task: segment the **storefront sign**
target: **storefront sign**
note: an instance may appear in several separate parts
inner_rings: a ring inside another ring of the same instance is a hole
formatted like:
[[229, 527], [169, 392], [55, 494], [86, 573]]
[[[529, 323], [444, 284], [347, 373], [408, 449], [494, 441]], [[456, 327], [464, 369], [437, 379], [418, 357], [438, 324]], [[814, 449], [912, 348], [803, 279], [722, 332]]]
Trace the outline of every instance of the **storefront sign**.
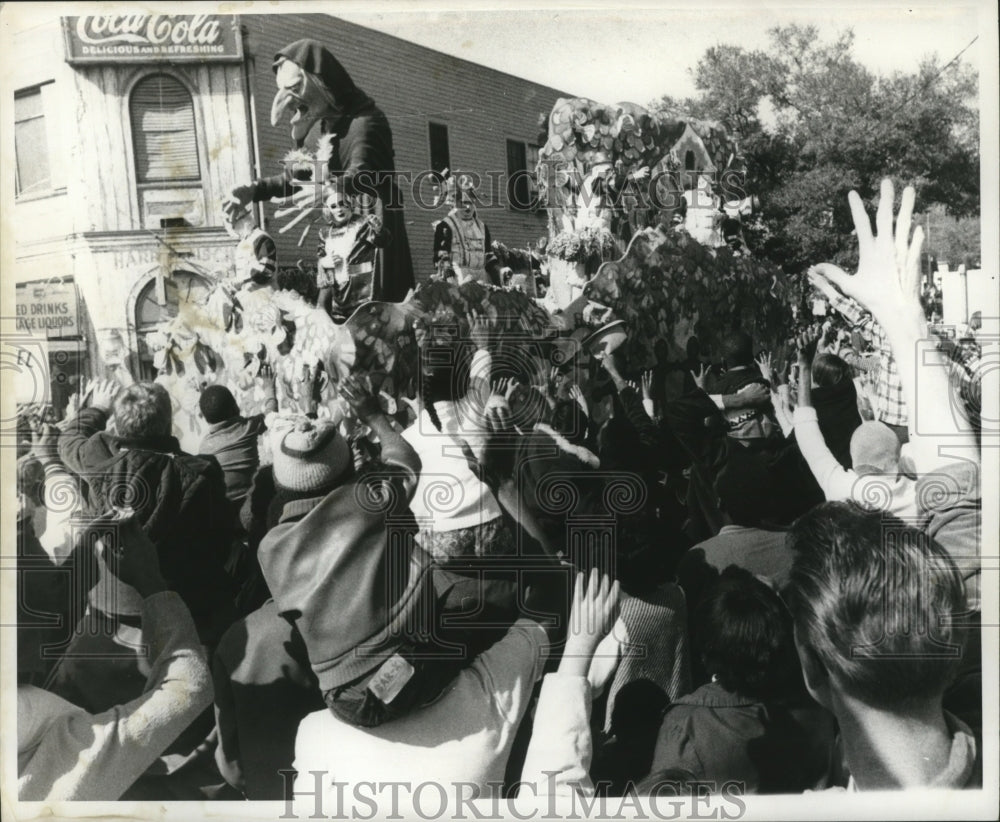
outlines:
[[[187, 246], [177, 249], [179, 254], [170, 257], [170, 266], [175, 269], [185, 270], [185, 260], [193, 261], [192, 270], [198, 271], [206, 268], [212, 271], [219, 269], [227, 269], [233, 265], [235, 244], [225, 246], [211, 245]], [[163, 261], [163, 248], [153, 245], [142, 246], [134, 245], [127, 248], [115, 249], [110, 252], [112, 267], [124, 271], [138, 267], [152, 265]]]
[[76, 288], [73, 283], [30, 283], [16, 288], [16, 328], [20, 331], [39, 336], [54, 337], [68, 337], [77, 336], [81, 333], [78, 322], [78, 304]]
[[123, 15], [93, 15], [62, 18], [68, 62], [76, 64], [101, 63], [242, 61], [243, 56], [238, 17], [233, 15], [157, 15], [127, 14]]

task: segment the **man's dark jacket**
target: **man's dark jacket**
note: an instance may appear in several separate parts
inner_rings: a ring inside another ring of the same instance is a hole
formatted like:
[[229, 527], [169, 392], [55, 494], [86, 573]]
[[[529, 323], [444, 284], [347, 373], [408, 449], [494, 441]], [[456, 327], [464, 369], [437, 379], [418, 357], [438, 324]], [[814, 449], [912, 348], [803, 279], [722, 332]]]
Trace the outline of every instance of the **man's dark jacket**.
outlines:
[[232, 540], [222, 469], [214, 458], [186, 455], [172, 435], [127, 439], [106, 433], [107, 413], [100, 408], [83, 408], [59, 438], [58, 450], [62, 462], [87, 483], [86, 513], [95, 516], [115, 507], [131, 507], [157, 549], [161, 572], [169, 587], [180, 595], [191, 611], [202, 641], [214, 645], [234, 618], [232, 584], [223, 566]]

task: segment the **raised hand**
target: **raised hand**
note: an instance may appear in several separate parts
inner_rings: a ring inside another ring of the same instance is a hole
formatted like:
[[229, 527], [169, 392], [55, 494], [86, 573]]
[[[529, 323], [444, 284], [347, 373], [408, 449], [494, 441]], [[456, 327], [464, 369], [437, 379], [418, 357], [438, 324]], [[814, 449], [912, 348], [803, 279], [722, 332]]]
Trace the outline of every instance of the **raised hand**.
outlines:
[[762, 375], [768, 382], [773, 384], [774, 369], [772, 363], [772, 355], [768, 352], [764, 352], [755, 360], [760, 370]]
[[796, 345], [798, 352], [798, 360], [801, 367], [810, 368], [816, 354], [817, 348], [821, 333], [817, 328], [813, 327], [799, 334], [796, 339]]
[[121, 385], [116, 380], [106, 379], [97, 380], [93, 385], [89, 406], [101, 409], [105, 411], [110, 411], [115, 398], [121, 389]]
[[574, 383], [569, 386], [568, 391], [569, 397], [578, 404], [584, 413], [589, 415], [589, 407], [585, 397], [579, 385]]
[[100, 551], [100, 557], [109, 571], [125, 584], [131, 586], [144, 598], [168, 589], [160, 571], [158, 552], [130, 510], [113, 512], [87, 524], [87, 529], [96, 536], [96, 545]]
[[586, 675], [590, 662], [597, 647], [613, 626], [617, 612], [619, 584], [595, 568], [591, 571], [585, 587], [584, 573], [577, 573], [570, 611], [570, 618], [563, 657], [559, 667], [560, 673], [572, 675]]
[[491, 389], [490, 399], [495, 398], [509, 403], [511, 398], [518, 387], [518, 383], [515, 377], [509, 377], [507, 378], [500, 378], [493, 381]]
[[260, 385], [265, 395], [269, 397], [275, 396], [276, 382], [276, 376], [270, 363], [266, 361], [261, 364], [257, 377]]
[[648, 370], [643, 372], [641, 378], [642, 394], [644, 399], [651, 400], [652, 396], [653, 370]]
[[242, 185], [240, 186], [235, 186], [227, 196], [222, 200], [222, 206], [227, 218], [230, 222], [234, 221], [246, 211], [247, 207], [252, 202], [253, 187], [250, 185]]
[[56, 426], [43, 422], [39, 422], [38, 426], [32, 428], [32, 443], [31, 452], [41, 463], [52, 462], [58, 459], [57, 447], [60, 431]]
[[552, 398], [553, 394], [553, 390], [552, 385], [558, 369], [553, 366], [547, 375], [542, 367], [535, 375], [535, 380], [532, 386], [535, 389], [547, 399]]
[[859, 245], [859, 261], [857, 273], [851, 276], [834, 264], [824, 263], [811, 267], [810, 272], [825, 279], [864, 306], [886, 330], [898, 325], [901, 320], [910, 321], [923, 315], [919, 300], [920, 258], [923, 241], [923, 231], [918, 225], [909, 238], [916, 191], [910, 186], [905, 188], [893, 231], [894, 188], [890, 179], [883, 179], [875, 223], [877, 234], [873, 235], [870, 221], [859, 195], [852, 190], [848, 197]]
[[702, 364], [698, 372], [693, 371], [689, 372], [698, 388], [704, 391], [709, 371], [709, 368], [707, 364]]
[[504, 396], [509, 404], [512, 400], [515, 393], [518, 389], [520, 385], [519, 381], [514, 377], [507, 378], [507, 381]]
[[357, 377], [350, 375], [340, 380], [338, 388], [340, 396], [344, 398], [358, 419], [366, 421], [383, 413], [377, 398], [372, 393]]
[[491, 432], [496, 433], [503, 433], [512, 429], [512, 416], [509, 407], [504, 404], [499, 404], [488, 407], [486, 413], [486, 419], [487, 425]]
[[481, 315], [473, 314], [470, 321], [469, 336], [470, 341], [475, 345], [478, 350], [487, 350], [491, 336], [491, 325], [488, 319]]

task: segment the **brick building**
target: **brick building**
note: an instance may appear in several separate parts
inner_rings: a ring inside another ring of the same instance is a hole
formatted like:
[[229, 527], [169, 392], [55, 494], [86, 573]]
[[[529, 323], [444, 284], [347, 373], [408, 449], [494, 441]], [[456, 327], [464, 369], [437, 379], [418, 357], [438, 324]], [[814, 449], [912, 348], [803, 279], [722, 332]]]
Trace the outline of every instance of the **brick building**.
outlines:
[[[430, 176], [424, 173], [419, 191], [411, 191], [405, 183], [408, 174], [415, 184], [422, 172], [447, 168], [479, 173], [485, 178], [479, 194], [490, 207], [480, 209], [494, 239], [519, 248], [538, 241], [547, 229], [542, 212], [516, 207], [531, 200], [530, 181], [522, 172], [534, 169], [537, 158], [540, 113], [547, 116], [557, 98], [571, 95], [324, 14], [302, 15], [247, 15], [242, 17], [251, 89], [255, 103], [254, 131], [257, 142], [257, 166], [264, 175], [277, 173], [281, 159], [291, 146], [287, 122], [271, 127], [269, 120], [270, 104], [275, 92], [272, 57], [281, 47], [306, 36], [326, 44], [356, 82], [384, 111], [392, 127], [397, 169], [401, 176], [408, 235], [418, 283], [432, 270], [432, 223], [448, 213], [445, 205], [433, 211], [419, 205], [433, 200]], [[274, 222], [268, 226], [278, 241], [282, 264], [314, 253], [312, 238], [297, 249], [298, 230], [279, 236]], [[512, 178], [519, 190], [508, 197], [507, 184]]]

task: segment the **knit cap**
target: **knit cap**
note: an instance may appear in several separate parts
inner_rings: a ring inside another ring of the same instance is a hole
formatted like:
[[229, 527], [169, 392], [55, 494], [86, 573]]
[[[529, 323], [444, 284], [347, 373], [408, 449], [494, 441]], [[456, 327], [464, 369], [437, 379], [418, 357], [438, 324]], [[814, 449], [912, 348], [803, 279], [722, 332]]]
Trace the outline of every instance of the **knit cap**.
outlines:
[[854, 430], [850, 443], [850, 451], [854, 469], [859, 473], [877, 473], [895, 469], [899, 461], [901, 447], [898, 437], [887, 425], [878, 421], [866, 421]]
[[285, 489], [298, 492], [321, 491], [330, 489], [352, 463], [350, 448], [345, 438], [340, 434], [336, 425], [330, 422], [309, 419], [300, 421], [282, 437], [278, 446], [273, 453], [273, 470], [275, 482]]

